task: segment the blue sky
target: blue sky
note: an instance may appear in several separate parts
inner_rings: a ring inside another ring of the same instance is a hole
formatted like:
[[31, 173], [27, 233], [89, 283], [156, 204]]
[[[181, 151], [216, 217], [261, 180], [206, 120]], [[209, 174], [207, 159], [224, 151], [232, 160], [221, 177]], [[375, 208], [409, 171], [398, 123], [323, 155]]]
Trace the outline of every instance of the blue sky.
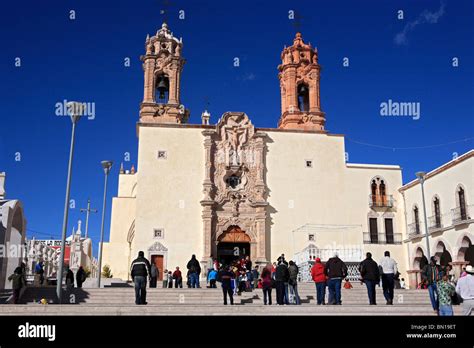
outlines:
[[[182, 102], [191, 112], [190, 123], [200, 123], [200, 115], [208, 100], [213, 124], [226, 111], [245, 111], [257, 127], [276, 127], [281, 112], [277, 68], [283, 46], [291, 44], [296, 31], [301, 30], [304, 39], [319, 49], [319, 62], [323, 67], [321, 81], [321, 102], [327, 118], [326, 128], [332, 133], [345, 134], [349, 162], [364, 163], [398, 164], [402, 166], [404, 182], [412, 180], [417, 170], [430, 170], [452, 159], [454, 151], [460, 154], [474, 148], [474, 137], [473, 6], [472, 1], [267, 1], [169, 1], [168, 23], [175, 36], [183, 37], [186, 62], [182, 80]], [[117, 192], [118, 169], [127, 151], [132, 159], [125, 163], [126, 168], [137, 162], [137, 142], [135, 126], [143, 93], [143, 75], [139, 56], [144, 54], [144, 41], [147, 33], [153, 34], [162, 25], [162, 2], [154, 0], [132, 1], [53, 0], [46, 2], [31, 1], [3, 2], [0, 6], [0, 77], [1, 124], [0, 129], [0, 171], [7, 171], [7, 197], [22, 199], [28, 223], [28, 236], [59, 238], [61, 231], [71, 125], [67, 118], [55, 116], [55, 104], [65, 99], [95, 102], [95, 120], [82, 119], [78, 124], [71, 197], [77, 204], [70, 212], [68, 234], [79, 219], [86, 220], [78, 208], [85, 207], [88, 196], [99, 213], [91, 216], [90, 231], [95, 243], [99, 239], [103, 180], [100, 160], [111, 159], [116, 163], [110, 176], [106, 222], [106, 239], [108, 239], [111, 199]], [[421, 103], [421, 116], [418, 121], [408, 117], [381, 117], [379, 104], [388, 100]], [[302, 15], [298, 25], [287, 17], [291, 9]], [[459, 67], [452, 67], [453, 57], [459, 58]], [[404, 11], [404, 20], [397, 19], [398, 10]], [[235, 57], [240, 58], [240, 67], [233, 67]], [[343, 57], [349, 58], [349, 67], [343, 67]], [[131, 62], [130, 68], [123, 65], [127, 56]], [[70, 19], [70, 10], [75, 10], [75, 20]], [[184, 19], [178, 19], [180, 9], [184, 11]], [[21, 58], [21, 66], [15, 66], [16, 58]], [[448, 145], [419, 148], [439, 144]]]

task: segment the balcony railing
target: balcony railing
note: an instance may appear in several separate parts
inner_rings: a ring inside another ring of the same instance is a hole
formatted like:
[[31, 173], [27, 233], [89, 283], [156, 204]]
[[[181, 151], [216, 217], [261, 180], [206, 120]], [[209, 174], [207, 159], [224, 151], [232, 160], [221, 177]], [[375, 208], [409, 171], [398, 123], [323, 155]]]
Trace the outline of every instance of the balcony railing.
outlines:
[[385, 233], [372, 234], [369, 232], [364, 232], [363, 234], [364, 240], [364, 244], [402, 244], [402, 234], [400, 233], [387, 234]]
[[439, 229], [443, 228], [443, 226], [441, 220], [441, 216], [438, 215], [438, 216], [435, 215], [428, 218], [428, 228], [429, 232], [435, 231]]
[[394, 200], [392, 195], [371, 195], [373, 194], [369, 195], [369, 206], [372, 207], [393, 207], [394, 205]]
[[459, 207], [452, 209], [452, 217], [453, 225], [458, 224], [471, 219], [470, 214], [470, 208], [472, 208], [472, 204], [471, 206], [464, 206], [463, 208]]
[[408, 224], [408, 233], [410, 238], [417, 237], [415, 236], [421, 235], [421, 231], [420, 224], [415, 222], [414, 223]]

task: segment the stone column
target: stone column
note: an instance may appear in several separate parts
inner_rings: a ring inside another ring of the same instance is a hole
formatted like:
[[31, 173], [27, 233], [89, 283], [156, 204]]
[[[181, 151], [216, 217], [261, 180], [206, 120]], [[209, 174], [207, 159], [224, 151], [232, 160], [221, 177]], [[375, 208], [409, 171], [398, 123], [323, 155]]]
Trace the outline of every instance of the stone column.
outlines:
[[421, 274], [420, 276], [421, 270], [407, 270], [409, 280], [408, 278], [408, 280], [407, 284], [408, 284], [410, 289], [417, 289], [417, 287], [419, 283], [421, 280]]
[[296, 89], [296, 67], [289, 67], [286, 72], [286, 85], [287, 107], [290, 114], [296, 112], [298, 109], [298, 105]]
[[154, 78], [154, 61], [152, 57], [148, 57], [150, 58], [146, 58], [144, 64], [143, 62], [143, 67], [145, 71], [144, 78], [144, 98], [143, 102], [153, 103], [154, 99], [153, 101]]
[[205, 130], [201, 133], [205, 136], [204, 142], [205, 162], [203, 188], [204, 196], [200, 203], [203, 208], [202, 214], [203, 224], [203, 254], [201, 259], [201, 263], [207, 262], [212, 252], [211, 238], [212, 234], [212, 219], [213, 213], [212, 209], [214, 204], [212, 188], [213, 186], [211, 179], [211, 174], [212, 162], [211, 158], [212, 154], [212, 136], [216, 132], [212, 130]]
[[452, 267], [455, 273], [455, 278], [458, 279], [459, 279], [460, 276], [464, 267], [466, 267], [469, 263], [469, 261], [453, 261], [449, 263]]
[[168, 76], [169, 81], [169, 93], [168, 104], [177, 104], [177, 95], [178, 77], [178, 73], [176, 64], [174, 61], [171, 63], [169, 77]]

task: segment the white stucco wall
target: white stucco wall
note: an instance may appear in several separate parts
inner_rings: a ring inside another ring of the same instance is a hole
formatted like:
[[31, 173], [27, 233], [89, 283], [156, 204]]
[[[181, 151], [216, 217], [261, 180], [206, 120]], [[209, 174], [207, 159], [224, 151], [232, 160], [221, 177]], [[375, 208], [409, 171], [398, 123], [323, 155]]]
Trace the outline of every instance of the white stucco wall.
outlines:
[[[135, 238], [131, 248], [133, 257], [142, 249], [148, 255], [147, 249], [155, 242], [159, 242], [168, 249], [165, 259], [164, 268], [173, 269], [177, 266], [184, 267], [193, 253], [200, 259], [203, 251], [202, 243], [202, 209], [200, 201], [203, 197], [202, 188], [205, 164], [202, 128], [188, 128], [140, 127], [139, 140], [138, 171], [136, 227]], [[153, 239], [154, 228], [160, 228], [164, 230], [164, 239]], [[158, 151], [166, 151], [166, 159], [157, 159]]]
[[[471, 243], [474, 243], [474, 195], [474, 150], [460, 157], [458, 162], [452, 161], [428, 173], [424, 186], [427, 215], [429, 217], [434, 215], [433, 198], [437, 195], [440, 201], [441, 220], [442, 228], [438, 231], [429, 235], [429, 240], [431, 255], [439, 251], [440, 241], [444, 244], [451, 255], [453, 261], [463, 261], [459, 252], [463, 238], [466, 237], [470, 239]], [[420, 230], [422, 237], [409, 239], [408, 233], [405, 237], [408, 251], [409, 251], [408, 260], [410, 269], [414, 268], [413, 260], [417, 249], [421, 248], [426, 256], [426, 245], [424, 220], [421, 185], [414, 182], [410, 182], [402, 188], [405, 198], [408, 224], [414, 223], [413, 213], [413, 209], [416, 203], [419, 210]], [[465, 191], [465, 199], [468, 211], [468, 216], [472, 217], [469, 223], [453, 226], [453, 219], [452, 209], [459, 206], [458, 199], [456, 192], [458, 185], [462, 185]]]

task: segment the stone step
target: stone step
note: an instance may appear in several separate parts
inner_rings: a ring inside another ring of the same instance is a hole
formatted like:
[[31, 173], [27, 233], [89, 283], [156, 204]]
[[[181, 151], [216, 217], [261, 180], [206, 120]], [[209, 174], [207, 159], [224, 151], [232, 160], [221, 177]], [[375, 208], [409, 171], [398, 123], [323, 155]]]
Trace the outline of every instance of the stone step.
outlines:
[[[375, 306], [348, 305], [336, 306], [280, 306], [276, 305], [270, 306], [257, 305], [251, 306], [236, 305], [232, 306], [214, 305], [184, 305], [149, 305], [145, 306], [127, 305], [83, 305], [79, 306], [73, 305], [8, 305], [0, 306], [0, 315], [21, 315], [25, 316], [40, 315], [44, 316], [51, 315], [144, 315], [243, 315], [251, 316], [262, 315], [373, 315], [400, 315], [404, 316], [413, 315], [436, 315], [429, 306], [387, 306], [383, 305]], [[454, 306], [456, 316], [461, 314], [461, 308]]]

